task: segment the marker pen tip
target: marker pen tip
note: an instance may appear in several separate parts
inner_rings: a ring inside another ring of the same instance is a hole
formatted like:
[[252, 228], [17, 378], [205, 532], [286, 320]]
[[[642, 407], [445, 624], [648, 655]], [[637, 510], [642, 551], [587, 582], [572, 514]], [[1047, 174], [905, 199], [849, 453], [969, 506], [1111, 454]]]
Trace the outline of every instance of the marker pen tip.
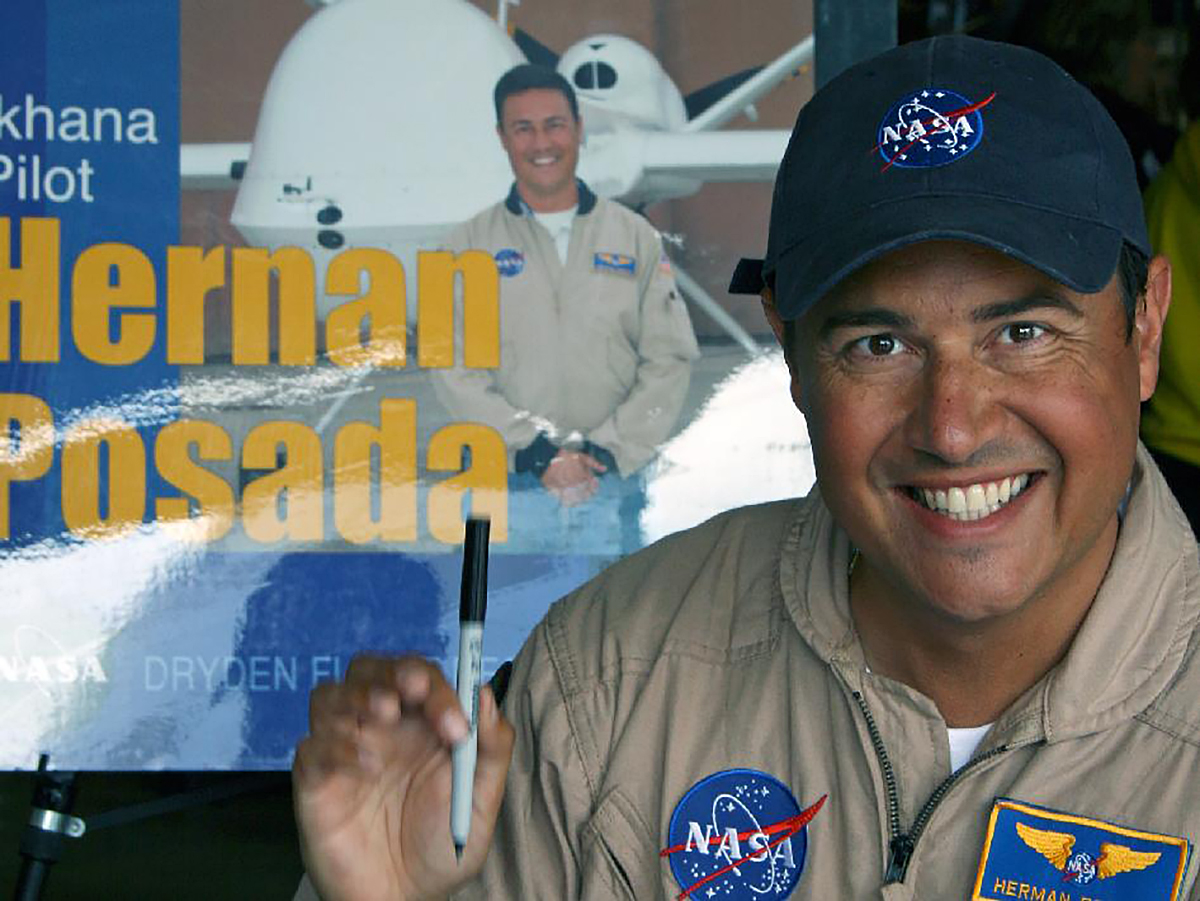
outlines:
[[455, 842], [455, 848], [456, 858], [460, 863], [463, 853], [464, 849], [464, 845], [457, 842]]

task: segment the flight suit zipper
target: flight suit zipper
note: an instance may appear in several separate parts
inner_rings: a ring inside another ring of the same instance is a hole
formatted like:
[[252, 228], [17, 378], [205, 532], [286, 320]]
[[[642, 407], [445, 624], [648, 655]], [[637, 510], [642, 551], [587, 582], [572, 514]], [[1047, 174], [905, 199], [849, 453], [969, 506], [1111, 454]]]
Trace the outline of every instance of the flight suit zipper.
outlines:
[[900, 816], [900, 805], [896, 780], [887, 751], [870, 710], [861, 692], [851, 691], [864, 717], [871, 742], [882, 771], [887, 801], [889, 825], [889, 856], [883, 884], [903, 883], [918, 841], [938, 805], [958, 780], [984, 762], [1008, 749], [1008, 745], [1002, 745], [972, 759], [950, 775], [935, 789], [916, 816], [907, 832], [902, 831]]

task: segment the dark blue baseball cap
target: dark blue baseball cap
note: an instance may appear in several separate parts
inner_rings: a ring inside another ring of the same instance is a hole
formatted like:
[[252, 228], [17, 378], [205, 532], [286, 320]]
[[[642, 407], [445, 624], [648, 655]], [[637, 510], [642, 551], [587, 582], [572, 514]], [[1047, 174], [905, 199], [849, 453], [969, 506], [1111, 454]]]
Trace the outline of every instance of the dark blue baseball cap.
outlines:
[[1123, 241], [1151, 253], [1132, 156], [1121, 132], [1095, 97], [1048, 58], [1025, 48], [955, 34], [902, 45], [844, 71], [822, 88], [800, 112], [776, 178], [765, 259], [743, 259], [735, 270], [730, 292], [756, 294], [771, 283], [782, 318], [796, 319], [852, 271], [893, 249], [925, 240], [954, 239], [982, 244], [1012, 256], [1081, 293], [1099, 292], [1115, 273]]

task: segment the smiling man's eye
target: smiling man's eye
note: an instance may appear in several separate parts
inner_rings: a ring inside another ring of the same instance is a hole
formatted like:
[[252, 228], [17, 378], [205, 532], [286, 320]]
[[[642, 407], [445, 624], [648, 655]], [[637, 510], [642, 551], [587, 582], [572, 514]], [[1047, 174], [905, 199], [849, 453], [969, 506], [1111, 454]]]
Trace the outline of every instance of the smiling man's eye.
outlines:
[[1042, 336], [1045, 331], [1043, 327], [1033, 323], [1016, 323], [1005, 326], [1001, 331], [1001, 339], [1007, 343], [1018, 344], [1033, 341]]
[[892, 355], [901, 351], [904, 345], [893, 335], [885, 333], [862, 337], [852, 344], [852, 350], [858, 353], [876, 357], [880, 357]]

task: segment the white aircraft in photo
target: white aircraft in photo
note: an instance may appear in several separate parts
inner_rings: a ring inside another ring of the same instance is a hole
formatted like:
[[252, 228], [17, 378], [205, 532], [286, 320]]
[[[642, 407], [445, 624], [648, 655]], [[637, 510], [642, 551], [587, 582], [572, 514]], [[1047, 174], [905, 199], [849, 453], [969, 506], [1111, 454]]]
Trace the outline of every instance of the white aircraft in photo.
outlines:
[[[409, 317], [415, 315], [416, 251], [437, 247], [449, 229], [505, 195], [512, 177], [496, 135], [491, 89], [502, 72], [530, 57], [553, 64], [553, 53], [521, 33], [511, 38], [506, 27], [508, 0], [501, 0], [495, 20], [465, 0], [336, 0], [320, 6], [291, 39], [276, 64], [265, 92], [252, 144], [185, 144], [180, 151], [183, 189], [238, 190], [231, 220], [250, 246], [305, 248], [314, 256], [320, 286], [330, 257], [347, 246], [383, 247], [399, 257], [408, 275]], [[718, 130], [741, 113], [755, 119], [754, 102], [812, 59], [811, 36], [762, 69], [732, 76], [686, 99], [651, 52], [633, 40], [610, 33], [586, 37], [562, 53], [555, 66], [576, 88], [586, 135], [579, 172], [597, 193], [635, 206], [693, 194], [707, 181], [771, 181], [790, 134], [785, 130]], [[686, 272], [674, 267], [680, 288], [751, 353], [758, 345]], [[321, 316], [345, 299], [317, 296]]]

